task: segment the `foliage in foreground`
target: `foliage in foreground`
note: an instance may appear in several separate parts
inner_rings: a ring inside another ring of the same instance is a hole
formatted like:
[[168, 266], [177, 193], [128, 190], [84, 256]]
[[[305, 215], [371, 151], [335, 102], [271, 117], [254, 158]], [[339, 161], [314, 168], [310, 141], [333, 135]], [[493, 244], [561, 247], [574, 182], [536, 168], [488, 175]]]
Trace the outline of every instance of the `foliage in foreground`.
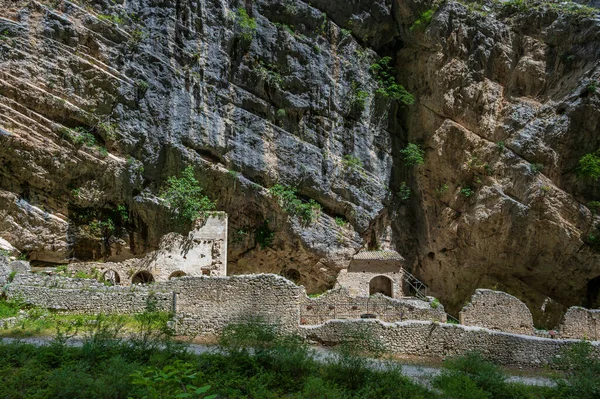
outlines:
[[597, 377], [599, 360], [591, 358], [590, 345], [585, 343], [565, 353], [559, 366], [567, 369], [567, 379], [555, 388], [526, 386], [508, 382], [503, 370], [474, 353], [448, 360], [442, 374], [434, 379], [435, 392], [411, 381], [401, 374], [401, 369], [392, 367], [373, 367], [366, 355], [373, 357], [382, 353], [382, 346], [365, 330], [347, 325], [346, 338], [337, 348], [335, 354], [324, 361], [316, 361], [312, 350], [299, 337], [282, 334], [276, 327], [257, 319], [231, 325], [226, 328], [220, 341], [222, 352], [192, 354], [185, 346], [166, 339], [164, 333], [141, 340], [148, 330], [149, 320], [161, 324], [151, 312], [138, 318], [142, 324], [139, 334], [126, 341], [119, 337], [118, 321], [105, 315], [91, 324], [81, 347], [67, 347], [64, 331], [49, 345], [41, 347], [19, 343], [0, 342], [0, 397], [6, 398], [262, 398], [363, 399], [458, 398], [517, 398], [597, 398]]

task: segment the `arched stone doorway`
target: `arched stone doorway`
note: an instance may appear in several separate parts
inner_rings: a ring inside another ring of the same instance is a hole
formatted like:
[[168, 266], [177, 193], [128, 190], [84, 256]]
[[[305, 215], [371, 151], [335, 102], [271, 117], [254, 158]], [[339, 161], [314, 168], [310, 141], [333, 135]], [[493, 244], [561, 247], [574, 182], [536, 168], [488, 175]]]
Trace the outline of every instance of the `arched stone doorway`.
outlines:
[[600, 275], [588, 281], [587, 287], [587, 295], [586, 308], [591, 309], [596, 309], [600, 308]]
[[152, 274], [150, 272], [146, 271], [141, 271], [137, 273], [132, 277], [132, 284], [146, 284], [154, 282], [154, 278]]
[[370, 280], [369, 287], [369, 294], [372, 295], [378, 293], [385, 295], [391, 298], [393, 293], [392, 286], [392, 280], [385, 276], [377, 276]]
[[116, 271], [112, 270], [107, 270], [103, 275], [103, 280], [111, 285], [116, 285], [120, 284], [120, 277], [118, 273]]
[[170, 280], [174, 278], [178, 278], [181, 277], [186, 276], [186, 273], [182, 271], [176, 271], [171, 274], [168, 279]]

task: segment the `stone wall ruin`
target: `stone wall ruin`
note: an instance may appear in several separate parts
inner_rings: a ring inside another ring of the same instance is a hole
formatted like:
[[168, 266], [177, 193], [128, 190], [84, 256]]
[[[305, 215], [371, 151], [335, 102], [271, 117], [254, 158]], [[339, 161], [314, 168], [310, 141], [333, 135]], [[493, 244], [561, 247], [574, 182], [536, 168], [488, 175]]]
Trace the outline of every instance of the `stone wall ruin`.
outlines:
[[560, 329], [561, 337], [568, 338], [574, 338], [592, 340], [600, 340], [600, 309], [587, 309], [580, 307], [570, 307], [564, 316]]
[[192, 230], [185, 236], [175, 233], [169, 233], [161, 238], [158, 250], [150, 252], [142, 258], [135, 258], [120, 262], [97, 262], [75, 263], [69, 264], [69, 271], [83, 271], [87, 273], [98, 272], [105, 280], [110, 280], [113, 284], [126, 286], [132, 284], [167, 281], [174, 277], [191, 276], [225, 276], [227, 272], [227, 214], [223, 212], [214, 212], [209, 216], [197, 220]]
[[477, 289], [471, 298], [471, 302], [462, 309], [459, 314], [460, 324], [467, 326], [475, 326], [488, 328], [488, 329], [527, 335], [534, 335], [534, 330], [533, 319], [530, 311], [525, 304], [515, 297], [509, 294], [499, 291], [495, 291], [487, 289]]

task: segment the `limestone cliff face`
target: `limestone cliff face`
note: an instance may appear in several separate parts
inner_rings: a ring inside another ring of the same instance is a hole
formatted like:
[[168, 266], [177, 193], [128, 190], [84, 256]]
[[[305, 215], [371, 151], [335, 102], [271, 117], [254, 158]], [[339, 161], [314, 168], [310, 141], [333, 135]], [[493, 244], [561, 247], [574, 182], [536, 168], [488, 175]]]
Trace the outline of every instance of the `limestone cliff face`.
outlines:
[[[588, 280], [600, 274], [599, 256], [584, 242], [594, 228], [594, 217], [585, 205], [598, 194], [595, 185], [576, 180], [573, 170], [581, 156], [598, 149], [598, 95], [585, 89], [598, 75], [598, 23], [592, 18], [541, 7], [526, 11], [492, 5], [482, 10], [449, 1], [438, 8], [427, 2], [381, 0], [245, 1], [229, 0], [36, 2], [0, 0], [0, 236], [38, 262], [64, 263], [69, 259], [118, 261], [155, 249], [161, 235], [176, 228], [156, 196], [165, 180], [192, 164], [206, 191], [230, 217], [229, 269], [231, 273], [262, 271], [288, 274], [313, 291], [330, 286], [338, 270], [359, 247], [392, 247], [409, 259], [408, 265], [452, 311], [478, 287], [497, 286], [527, 301], [538, 321], [548, 321], [538, 309], [551, 298], [558, 309], [586, 300]], [[297, 187], [300, 198], [316, 200], [323, 208], [318, 220], [308, 226], [287, 214], [267, 192], [277, 182]], [[395, 58], [399, 81], [417, 97], [414, 106], [403, 106], [376, 93], [379, 83], [369, 67], [385, 55]], [[399, 150], [412, 141], [426, 148], [425, 165], [406, 168]], [[275, 232], [273, 242], [263, 248], [255, 237], [268, 229]], [[414, 24], [427, 9], [436, 9], [430, 22], [415, 29]], [[397, 193], [403, 181], [412, 188], [412, 196], [405, 202]]]

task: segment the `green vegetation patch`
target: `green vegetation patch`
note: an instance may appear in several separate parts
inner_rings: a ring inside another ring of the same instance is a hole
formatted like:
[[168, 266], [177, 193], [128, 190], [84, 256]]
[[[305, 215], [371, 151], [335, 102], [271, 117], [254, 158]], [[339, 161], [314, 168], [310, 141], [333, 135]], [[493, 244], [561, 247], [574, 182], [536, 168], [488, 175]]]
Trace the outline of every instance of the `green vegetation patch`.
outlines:
[[203, 194], [203, 190], [194, 175], [194, 170], [192, 166], [188, 166], [182, 173], [180, 178], [172, 176], [168, 178], [166, 186], [160, 193], [160, 197], [168, 207], [174, 219], [182, 224], [192, 222], [201, 217], [205, 216], [216, 208], [216, 202], [209, 199], [210, 198]]
[[403, 104], [408, 105], [414, 104], [415, 100], [414, 96], [406, 90], [403, 86], [398, 84], [395, 77], [396, 71], [392, 64], [392, 57], [383, 57], [378, 62], [371, 65], [371, 71], [375, 77], [379, 84], [379, 88], [377, 89], [376, 93], [386, 98], [398, 101]]
[[321, 210], [321, 205], [312, 199], [308, 201], [304, 201], [297, 196], [297, 190], [291, 187], [279, 184], [277, 184], [269, 189], [270, 194], [277, 199], [280, 206], [290, 215], [298, 217], [304, 223], [309, 224], [315, 221], [319, 217]]

